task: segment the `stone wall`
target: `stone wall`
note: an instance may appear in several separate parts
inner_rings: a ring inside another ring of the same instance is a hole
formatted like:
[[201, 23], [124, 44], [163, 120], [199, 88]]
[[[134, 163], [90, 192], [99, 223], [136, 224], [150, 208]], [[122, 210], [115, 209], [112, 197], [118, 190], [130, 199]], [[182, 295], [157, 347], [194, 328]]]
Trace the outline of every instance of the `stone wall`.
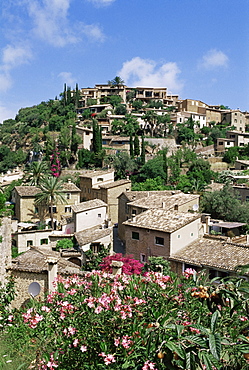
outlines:
[[5, 217], [0, 220], [1, 221], [0, 232], [1, 239], [0, 246], [0, 284], [3, 285], [5, 284], [6, 272], [6, 268], [10, 267], [11, 265], [11, 220], [9, 217]]
[[40, 284], [41, 288], [40, 294], [34, 298], [43, 300], [45, 293], [49, 292], [48, 291], [48, 272], [33, 272], [13, 270], [9, 270], [9, 274], [14, 277], [15, 282], [15, 286], [16, 298], [12, 301], [11, 306], [13, 308], [18, 308], [30, 299], [32, 299], [28, 292], [28, 288], [31, 283], [36, 282]]

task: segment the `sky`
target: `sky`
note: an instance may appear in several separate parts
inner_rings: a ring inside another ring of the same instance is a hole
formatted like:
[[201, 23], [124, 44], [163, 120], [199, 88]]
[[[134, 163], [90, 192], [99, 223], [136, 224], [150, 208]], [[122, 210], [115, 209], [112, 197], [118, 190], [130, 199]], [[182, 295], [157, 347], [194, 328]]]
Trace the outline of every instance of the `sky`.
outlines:
[[193, 99], [200, 100], [210, 105], [225, 105], [233, 109], [249, 110], [249, 0], [57, 0], [0, 0], [0, 121], [15, 117], [20, 108], [29, 107], [54, 98], [64, 90], [64, 82], [73, 89], [77, 83], [80, 88], [103, 84], [119, 75], [127, 86], [167, 87], [168, 91], [178, 95], [182, 99]]

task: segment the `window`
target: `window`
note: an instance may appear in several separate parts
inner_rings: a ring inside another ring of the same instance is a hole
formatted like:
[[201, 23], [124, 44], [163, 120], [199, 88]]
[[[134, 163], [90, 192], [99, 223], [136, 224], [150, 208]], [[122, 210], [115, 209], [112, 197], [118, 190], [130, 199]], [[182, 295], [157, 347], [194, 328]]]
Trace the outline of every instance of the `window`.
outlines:
[[194, 235], [193, 231], [190, 235], [192, 238]]
[[33, 246], [33, 240], [27, 240], [27, 247]]
[[89, 187], [88, 192], [89, 193], [91, 193], [91, 189]]
[[97, 178], [97, 182], [103, 181], [103, 178]]
[[135, 240], [139, 240], [139, 233], [137, 232], [132, 232], [132, 239]]
[[98, 218], [101, 218], [101, 214], [98, 214]]
[[246, 200], [245, 198], [246, 202], [249, 202], [249, 196], [246, 196]]
[[136, 213], [137, 213], [135, 209], [132, 209], [132, 215], [136, 215]]
[[52, 210], [53, 213], [57, 213], [57, 209], [56, 206], [52, 206], [54, 207], [49, 207], [49, 212], [50, 214]]
[[180, 237], [181, 239], [181, 235], [179, 235], [181, 234], [177, 235], [178, 240]]
[[66, 195], [66, 199], [71, 199], [71, 193], [67, 193]]
[[65, 209], [65, 213], [71, 213], [71, 207], [70, 206], [66, 206]]
[[47, 244], [48, 244], [48, 240], [46, 237], [45, 239], [41, 239], [40, 241], [40, 245]]
[[145, 263], [146, 261], [146, 255], [144, 254], [140, 254], [140, 261], [141, 263]]
[[36, 215], [38, 212], [38, 207], [35, 207], [34, 212]]
[[219, 142], [218, 146], [219, 145], [223, 145], [223, 142]]
[[163, 246], [164, 244], [164, 238], [160, 237], [155, 237], [155, 243], [156, 245], [160, 245]]

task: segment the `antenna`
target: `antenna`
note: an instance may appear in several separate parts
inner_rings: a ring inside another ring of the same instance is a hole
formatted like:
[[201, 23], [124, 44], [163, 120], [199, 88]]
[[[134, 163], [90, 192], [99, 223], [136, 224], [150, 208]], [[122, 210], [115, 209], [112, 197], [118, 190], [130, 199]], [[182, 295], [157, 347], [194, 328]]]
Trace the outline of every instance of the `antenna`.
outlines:
[[41, 288], [39, 283], [35, 282], [34, 282], [29, 285], [28, 290], [29, 294], [33, 297], [37, 296], [40, 292]]

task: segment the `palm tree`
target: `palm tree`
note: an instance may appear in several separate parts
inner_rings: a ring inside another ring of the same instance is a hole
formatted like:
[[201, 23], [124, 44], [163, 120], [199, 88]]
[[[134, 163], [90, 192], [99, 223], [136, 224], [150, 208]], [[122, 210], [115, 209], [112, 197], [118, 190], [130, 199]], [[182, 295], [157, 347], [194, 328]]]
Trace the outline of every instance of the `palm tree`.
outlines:
[[26, 180], [27, 178], [28, 185], [38, 186], [39, 184], [42, 180], [44, 176], [48, 169], [48, 166], [46, 162], [42, 161], [37, 161], [33, 162], [27, 171]]
[[66, 203], [66, 199], [63, 190], [63, 181], [58, 179], [57, 177], [51, 176], [49, 177], [43, 178], [40, 182], [37, 187], [41, 190], [41, 192], [36, 194], [35, 204], [38, 205], [44, 206], [48, 206], [51, 220], [51, 224], [53, 231], [54, 229], [53, 214], [54, 213], [53, 208], [56, 204], [61, 203], [61, 204]]
[[108, 85], [114, 86], [118, 86], [116, 87], [120, 88], [118, 87], [125, 84], [124, 80], [122, 80], [122, 78], [118, 76], [116, 76], [113, 80], [109, 80], [108, 83]]

